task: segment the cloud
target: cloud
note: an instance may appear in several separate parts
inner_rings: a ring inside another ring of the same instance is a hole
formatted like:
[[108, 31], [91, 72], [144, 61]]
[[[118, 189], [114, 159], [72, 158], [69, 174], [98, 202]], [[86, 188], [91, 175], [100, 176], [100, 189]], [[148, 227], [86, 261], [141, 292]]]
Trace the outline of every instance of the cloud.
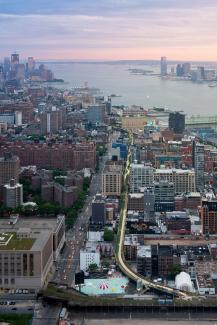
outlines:
[[[125, 56], [126, 49], [132, 49], [132, 53], [138, 53], [140, 49], [147, 49], [147, 54], [152, 52], [155, 57], [155, 49], [161, 49], [166, 53], [172, 53], [171, 49], [184, 48], [198, 48], [205, 47], [211, 51], [217, 42], [217, 35], [215, 31], [217, 27], [217, 5], [212, 1], [199, 0], [195, 1], [157, 0], [109, 0], [100, 0], [96, 1], [83, 0], [43, 1], [28, 0], [28, 2], [21, 0], [10, 0], [0, 0], [0, 34], [2, 53], [6, 56], [9, 51], [16, 50], [26, 54], [34, 52], [38, 56], [50, 56], [54, 53], [60, 53], [73, 57], [74, 53], [82, 53], [86, 56], [94, 51], [105, 55], [106, 49], [117, 54], [117, 50]], [[9, 1], [11, 5], [7, 6]]]

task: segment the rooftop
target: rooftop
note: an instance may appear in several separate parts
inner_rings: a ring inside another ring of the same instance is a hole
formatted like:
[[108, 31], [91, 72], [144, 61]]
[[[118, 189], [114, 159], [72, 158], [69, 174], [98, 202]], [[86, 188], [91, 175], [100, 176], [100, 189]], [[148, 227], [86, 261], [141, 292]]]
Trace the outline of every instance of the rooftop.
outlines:
[[19, 229], [24, 228], [28, 228], [34, 231], [45, 230], [49, 230], [55, 232], [59, 226], [60, 222], [61, 221], [63, 216], [60, 215], [56, 217], [58, 218], [37, 218], [33, 217], [21, 218], [18, 217], [16, 223], [11, 223], [9, 222], [13, 219], [5, 218], [0, 218], [0, 228], [2, 232], [10, 232], [8, 233], [14, 232], [14, 233], [18, 231]]
[[36, 239], [32, 238], [19, 238], [16, 233], [0, 233], [0, 250], [31, 250], [32, 247]]
[[184, 169], [180, 169], [170, 168], [172, 169], [166, 168], [160, 168], [162, 169], [157, 169], [156, 168], [155, 173], [163, 173], [167, 174], [172, 173], [187, 174], [190, 173], [194, 174], [195, 173], [194, 170], [189, 169], [185, 170]]
[[141, 257], [151, 258], [151, 246], [149, 245], [141, 245], [143, 246], [139, 246], [137, 250], [137, 257], [143, 258]]

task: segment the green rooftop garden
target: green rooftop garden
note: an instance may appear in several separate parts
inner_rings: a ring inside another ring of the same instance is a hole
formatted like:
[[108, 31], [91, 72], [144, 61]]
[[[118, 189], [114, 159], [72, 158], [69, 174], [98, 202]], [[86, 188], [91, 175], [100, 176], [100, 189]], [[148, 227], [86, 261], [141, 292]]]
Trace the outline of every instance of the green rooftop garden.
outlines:
[[[35, 239], [31, 238], [18, 238], [16, 234], [17, 233], [10, 233], [4, 234], [6, 233], [0, 233], [0, 239], [2, 239], [0, 242], [0, 250], [30, 250], [32, 247], [35, 241]], [[5, 243], [3, 239], [3, 238], [5, 238]], [[10, 239], [9, 241], [7, 240]]]

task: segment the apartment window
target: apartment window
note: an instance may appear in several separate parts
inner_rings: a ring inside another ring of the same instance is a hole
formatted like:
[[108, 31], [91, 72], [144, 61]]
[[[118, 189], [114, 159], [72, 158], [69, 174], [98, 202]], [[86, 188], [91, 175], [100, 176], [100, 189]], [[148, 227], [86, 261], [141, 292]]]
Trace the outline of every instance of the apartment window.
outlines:
[[32, 254], [30, 254], [30, 276], [34, 276], [34, 255]]
[[27, 276], [27, 254], [23, 254], [23, 275], [26, 276]]

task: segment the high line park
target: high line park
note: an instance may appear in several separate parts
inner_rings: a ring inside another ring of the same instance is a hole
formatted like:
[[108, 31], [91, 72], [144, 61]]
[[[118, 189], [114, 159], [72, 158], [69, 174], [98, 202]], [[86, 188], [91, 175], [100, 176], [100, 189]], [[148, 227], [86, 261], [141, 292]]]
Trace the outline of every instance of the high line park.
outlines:
[[121, 270], [127, 277], [136, 282], [140, 281], [143, 286], [144, 287], [148, 288], [174, 296], [178, 296], [181, 298], [186, 298], [191, 296], [192, 294], [175, 289], [171, 288], [171, 287], [155, 283], [139, 274], [134, 271], [125, 260], [123, 246], [124, 246], [125, 228], [128, 200], [128, 178], [130, 173], [131, 155], [131, 145], [133, 145], [133, 137], [132, 133], [129, 133], [129, 146], [127, 159], [125, 168], [124, 172], [123, 183], [123, 187], [124, 191], [121, 200], [122, 200], [120, 216], [119, 226], [116, 245], [116, 261], [118, 265]]

